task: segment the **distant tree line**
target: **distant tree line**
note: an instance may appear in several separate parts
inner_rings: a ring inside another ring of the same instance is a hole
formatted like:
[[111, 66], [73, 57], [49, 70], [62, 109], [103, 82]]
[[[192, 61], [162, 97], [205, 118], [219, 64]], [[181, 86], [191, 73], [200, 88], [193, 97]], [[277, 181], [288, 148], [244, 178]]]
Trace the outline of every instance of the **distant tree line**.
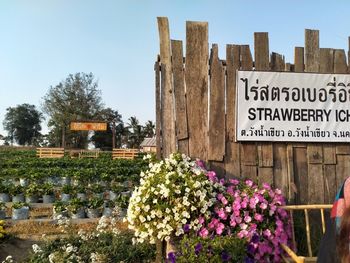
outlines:
[[[51, 86], [43, 99], [40, 112], [35, 106], [26, 103], [12, 107], [7, 108], [3, 125], [8, 134], [4, 138], [6, 144], [13, 144], [39, 146], [78, 148], [87, 148], [88, 144], [93, 143], [96, 148], [111, 150], [114, 136], [115, 147], [139, 148], [141, 143], [145, 137], [154, 137], [155, 125], [152, 121], [147, 121], [143, 126], [135, 116], [130, 117], [126, 123], [123, 122], [122, 117], [118, 110], [104, 107], [101, 96], [101, 92], [98, 88], [98, 84], [92, 73], [77, 73], [75, 74], [70, 74], [66, 79], [55, 86]], [[71, 121], [87, 121], [90, 120], [95, 120], [107, 122], [107, 131], [98, 131], [94, 132], [80, 131], [70, 131], [70, 125]], [[41, 132], [41, 124], [46, 114], [48, 121], [49, 133], [44, 136]], [[65, 145], [61, 145], [64, 140]]]

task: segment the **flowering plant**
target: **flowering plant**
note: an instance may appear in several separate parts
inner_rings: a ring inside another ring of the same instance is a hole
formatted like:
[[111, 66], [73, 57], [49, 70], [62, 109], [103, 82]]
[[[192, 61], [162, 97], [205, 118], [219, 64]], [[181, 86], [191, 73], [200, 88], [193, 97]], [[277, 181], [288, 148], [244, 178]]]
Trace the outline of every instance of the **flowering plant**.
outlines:
[[[260, 188], [250, 180], [240, 181], [232, 179], [226, 182], [221, 180], [221, 184], [225, 187], [225, 191], [218, 192], [217, 199], [212, 216], [208, 221], [201, 217], [199, 221], [204, 224], [197, 234], [202, 237], [227, 235], [236, 237], [246, 240], [247, 244], [247, 257], [246, 262], [277, 262], [281, 261], [281, 255], [283, 252], [280, 247], [281, 242], [286, 245], [291, 236], [290, 220], [286, 211], [279, 206], [285, 205], [285, 201], [279, 189], [272, 189], [266, 182]], [[217, 181], [213, 176], [212, 180]]]
[[135, 188], [131, 197], [128, 208], [127, 217], [129, 228], [135, 230], [136, 241], [141, 242], [147, 240], [151, 243], [155, 243], [156, 239], [169, 241], [173, 234], [179, 236], [190, 230], [198, 231], [201, 226], [198, 217], [209, 219], [210, 215], [209, 209], [213, 206], [216, 200], [216, 188], [221, 187], [217, 182], [208, 180], [209, 172], [202, 168], [194, 161], [185, 155], [176, 153], [171, 155], [167, 159], [157, 162], [150, 162], [149, 169], [145, 173], [141, 172], [140, 186]]

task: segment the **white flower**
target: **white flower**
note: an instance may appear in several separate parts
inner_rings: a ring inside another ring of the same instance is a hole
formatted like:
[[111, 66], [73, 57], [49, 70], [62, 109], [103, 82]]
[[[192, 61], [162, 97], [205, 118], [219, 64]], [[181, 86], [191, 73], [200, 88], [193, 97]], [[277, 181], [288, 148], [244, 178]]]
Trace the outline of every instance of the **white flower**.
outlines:
[[43, 252], [42, 251], [42, 250], [39, 245], [35, 244], [33, 244], [32, 247], [33, 251], [35, 254]]

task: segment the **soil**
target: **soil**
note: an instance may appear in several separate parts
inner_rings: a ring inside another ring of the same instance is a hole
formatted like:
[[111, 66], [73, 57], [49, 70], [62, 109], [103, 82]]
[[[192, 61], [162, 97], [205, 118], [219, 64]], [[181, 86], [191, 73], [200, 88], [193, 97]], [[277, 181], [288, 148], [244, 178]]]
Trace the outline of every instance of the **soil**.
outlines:
[[11, 255], [15, 262], [25, 262], [25, 260], [31, 252], [32, 250], [32, 244], [36, 244], [40, 245], [40, 240], [36, 237], [19, 238], [15, 237], [11, 237], [3, 243], [0, 244], [0, 262], [4, 260], [5, 260], [8, 255]]

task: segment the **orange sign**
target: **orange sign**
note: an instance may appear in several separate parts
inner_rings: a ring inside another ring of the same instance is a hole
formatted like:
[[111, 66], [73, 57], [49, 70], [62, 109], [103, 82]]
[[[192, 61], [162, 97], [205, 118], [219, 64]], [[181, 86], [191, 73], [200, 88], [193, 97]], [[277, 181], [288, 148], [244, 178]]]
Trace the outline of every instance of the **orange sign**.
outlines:
[[103, 122], [71, 122], [70, 125], [70, 130], [77, 131], [95, 130], [96, 131], [106, 131], [107, 129], [107, 123]]

